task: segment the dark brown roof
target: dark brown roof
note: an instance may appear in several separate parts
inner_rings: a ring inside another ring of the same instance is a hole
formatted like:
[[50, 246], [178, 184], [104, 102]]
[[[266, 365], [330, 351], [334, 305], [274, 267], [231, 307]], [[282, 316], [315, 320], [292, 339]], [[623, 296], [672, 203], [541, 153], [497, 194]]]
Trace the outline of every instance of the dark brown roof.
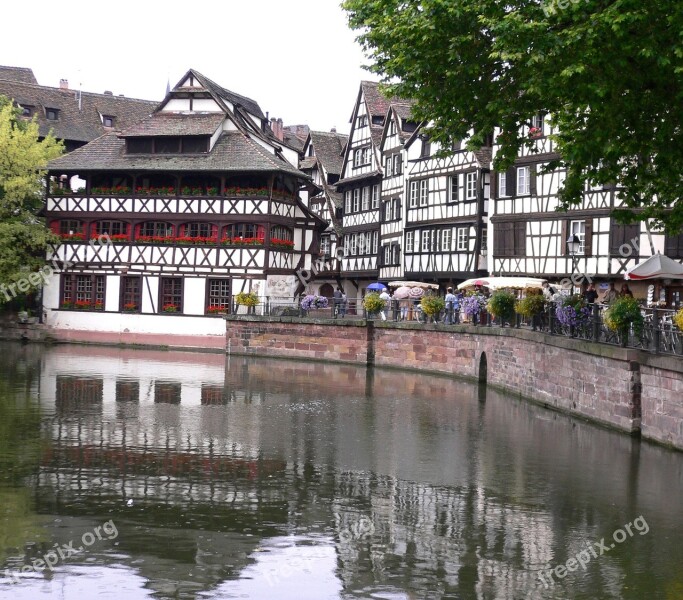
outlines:
[[104, 135], [90, 143], [50, 162], [48, 166], [49, 170], [61, 172], [116, 171], [153, 171], [178, 172], [199, 171], [222, 172], [279, 172], [288, 173], [304, 179], [309, 178], [284, 160], [270, 153], [260, 145], [239, 131], [223, 132], [210, 153], [189, 155], [177, 154], [143, 154], [126, 155], [125, 150], [125, 140], [112, 133]]
[[[266, 118], [257, 102], [249, 98], [233, 92], [224, 88], [202, 74], [191, 68], [188, 73], [193, 74], [196, 79], [208, 90], [219, 96], [228, 100], [232, 105], [244, 107], [247, 111], [261, 119]], [[186, 75], [181, 79], [180, 83], [185, 79]]]
[[317, 132], [313, 131], [310, 134], [316, 157], [321, 163], [328, 174], [341, 175], [343, 163], [343, 151], [348, 139], [348, 135], [334, 132]]
[[310, 169], [314, 168], [317, 164], [317, 159], [314, 155], [310, 157], [306, 157], [301, 160], [300, 159], [299, 168], [303, 170], [306, 169]]
[[188, 136], [213, 135], [226, 118], [226, 114], [222, 113], [187, 114], [167, 113], [156, 113], [122, 132], [121, 137], [171, 136]]
[[[35, 107], [34, 113], [39, 126], [39, 134], [44, 137], [51, 130], [58, 139], [69, 140], [81, 143], [91, 141], [111, 129], [104, 127], [101, 115], [114, 117], [114, 129], [127, 128], [149, 115], [155, 109], [156, 102], [103, 94], [97, 94], [4, 80], [0, 80], [0, 94], [12, 98], [18, 105]], [[48, 120], [45, 113], [47, 108], [58, 109], [58, 120]]]
[[32, 69], [28, 68], [5, 66], [0, 66], [0, 79], [1, 79], [37, 85], [37, 81], [33, 73]]
[[285, 130], [283, 133], [283, 139], [282, 143], [294, 149], [298, 152], [302, 151], [304, 146], [304, 142], [298, 136], [291, 132]]
[[388, 98], [381, 93], [380, 88], [380, 84], [376, 82], [366, 81], [361, 81], [361, 86], [365, 100], [367, 109], [371, 116], [385, 116], [390, 105], [394, 103], [406, 103], [406, 100], [399, 97], [394, 97]]

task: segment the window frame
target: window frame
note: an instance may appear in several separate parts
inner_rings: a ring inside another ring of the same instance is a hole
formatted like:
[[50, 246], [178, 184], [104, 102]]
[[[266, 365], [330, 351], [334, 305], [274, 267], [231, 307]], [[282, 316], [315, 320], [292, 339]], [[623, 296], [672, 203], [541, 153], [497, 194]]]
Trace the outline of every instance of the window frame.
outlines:
[[[527, 196], [531, 195], [531, 169], [529, 165], [525, 165], [523, 166], [516, 167], [516, 196], [520, 197], [523, 196]], [[524, 172], [524, 178], [519, 176]], [[521, 182], [523, 182], [524, 186], [520, 186]]]
[[[163, 276], [159, 278], [158, 304], [157, 311], [158, 314], [182, 314], [184, 310], [183, 300], [184, 294], [184, 277], [170, 276]], [[163, 309], [164, 306], [171, 303], [177, 306], [177, 310], [173, 312], [165, 312]], [[170, 293], [164, 289], [167, 284], [178, 285], [179, 289], [177, 292], [174, 288]], [[167, 302], [170, 298], [173, 302]], [[177, 297], [177, 304], [175, 300]]]
[[472, 171], [465, 173], [465, 201], [473, 201], [477, 199], [477, 187], [478, 179], [476, 171]]
[[469, 231], [470, 227], [458, 227], [456, 233], [456, 252], [469, 252], [469, 237], [470, 239]]

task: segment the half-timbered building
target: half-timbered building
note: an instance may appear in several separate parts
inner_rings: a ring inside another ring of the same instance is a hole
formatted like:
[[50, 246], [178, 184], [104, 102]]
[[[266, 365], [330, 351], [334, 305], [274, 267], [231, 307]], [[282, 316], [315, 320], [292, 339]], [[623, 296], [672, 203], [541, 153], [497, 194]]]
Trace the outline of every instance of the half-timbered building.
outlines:
[[404, 272], [402, 251], [404, 227], [404, 195], [405, 191], [404, 166], [406, 161], [404, 145], [418, 126], [411, 118], [411, 103], [392, 103], [387, 114], [380, 149], [384, 169], [380, 200], [380, 221], [379, 278], [384, 281], [401, 278]]
[[[506, 172], [495, 173], [492, 182], [491, 230], [492, 252], [489, 267], [493, 274], [527, 275], [558, 279], [585, 274], [598, 281], [623, 280], [626, 271], [655, 252], [665, 253], [673, 258], [683, 258], [682, 236], [667, 236], [650, 230], [647, 224], [622, 225], [611, 217], [612, 210], [622, 207], [617, 186], [609, 184], [585, 187], [582, 203], [565, 212], [558, 212], [558, 194], [566, 172], [560, 168], [548, 171], [545, 167], [551, 161], [559, 157], [553, 141], [549, 136], [553, 132], [548, 115], [537, 115], [523, 129], [523, 134], [529, 138], [531, 144], [522, 148], [513, 166]], [[572, 254], [568, 239], [575, 237], [579, 243], [578, 250]], [[634, 283], [635, 291], [644, 296], [646, 292]]]
[[453, 147], [445, 158], [436, 155], [441, 149], [418, 128], [406, 143], [407, 160], [405, 216], [405, 227], [403, 244], [404, 260], [404, 273], [407, 279], [420, 279], [447, 284], [453, 284], [466, 279], [486, 274], [487, 232], [487, 221], [490, 185], [491, 147], [487, 146], [475, 152], [465, 148], [465, 140]]
[[341, 177], [336, 189], [343, 194], [344, 204], [343, 208], [344, 256], [342, 260], [342, 272], [353, 287], [346, 292], [355, 295], [354, 291], [377, 279], [379, 275], [380, 195], [383, 174], [380, 150], [386, 115], [392, 102], [403, 102], [397, 98], [387, 98], [380, 93], [379, 84], [375, 82], [362, 81], [352, 114], [349, 140], [345, 151]]
[[348, 141], [348, 135], [338, 133], [334, 130], [330, 132], [311, 131], [304, 144], [304, 157], [300, 163], [300, 169], [311, 177], [313, 183], [316, 187], [315, 191], [309, 195], [308, 204], [310, 210], [328, 224], [320, 239], [320, 254], [314, 266], [314, 287], [310, 290], [330, 298], [337, 287], [341, 286], [340, 274], [341, 262], [338, 242], [341, 238], [343, 202], [342, 195], [337, 191], [336, 186], [341, 174], [344, 150]]
[[[50, 163], [46, 215], [50, 228], [63, 239], [51, 258], [65, 267], [46, 288], [45, 306], [48, 310], [48, 323], [57, 328], [74, 328], [76, 320], [84, 328], [149, 332], [220, 332], [223, 323], [217, 319], [196, 319], [231, 311], [235, 293], [252, 290], [262, 297], [292, 297], [301, 289], [295, 271], [310, 267], [312, 257], [319, 253], [319, 235], [327, 224], [308, 210], [299, 197], [299, 188], [309, 178], [297, 168], [299, 152], [280, 142], [271, 130], [269, 122], [255, 101], [227, 90], [194, 70], [189, 70], [148, 118], [123, 131], [105, 134], [89, 144]], [[75, 174], [86, 182], [85, 189], [69, 191], [54, 189], [53, 179]]]

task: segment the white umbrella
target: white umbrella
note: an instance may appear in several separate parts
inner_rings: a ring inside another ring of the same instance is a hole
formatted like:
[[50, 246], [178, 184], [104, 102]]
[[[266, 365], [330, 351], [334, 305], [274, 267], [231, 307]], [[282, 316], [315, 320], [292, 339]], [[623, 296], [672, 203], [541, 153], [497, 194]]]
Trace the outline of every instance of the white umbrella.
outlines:
[[542, 288], [543, 283], [547, 280], [541, 278], [519, 277], [499, 276], [501, 277], [487, 277], [471, 279], [465, 281], [457, 286], [458, 289], [464, 289], [470, 287], [480, 286], [487, 287], [491, 290], [506, 288], [516, 289], [533, 288]]
[[659, 254], [655, 254], [643, 262], [628, 270], [625, 275], [625, 279], [630, 280], [657, 279], [683, 279], [683, 265], [664, 255]]
[[409, 297], [410, 295], [411, 288], [406, 286], [401, 286], [394, 291], [393, 298], [398, 299], [404, 299]]
[[423, 289], [419, 287], [411, 287], [409, 293], [411, 298], [418, 299], [416, 298], [420, 298], [425, 294], [424, 289]]
[[387, 284], [391, 287], [400, 287], [404, 286], [414, 288], [414, 287], [423, 288], [439, 289], [439, 284], [433, 284], [421, 282], [407, 281], [394, 281]]

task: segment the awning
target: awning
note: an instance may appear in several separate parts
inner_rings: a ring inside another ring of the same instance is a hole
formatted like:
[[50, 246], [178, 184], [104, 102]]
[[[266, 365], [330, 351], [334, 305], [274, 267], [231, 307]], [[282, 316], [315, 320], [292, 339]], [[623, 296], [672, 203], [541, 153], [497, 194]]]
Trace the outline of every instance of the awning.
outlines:
[[501, 276], [499, 277], [486, 277], [471, 279], [465, 281], [457, 286], [458, 289], [462, 289], [480, 286], [489, 288], [491, 290], [507, 288], [517, 289], [532, 288], [541, 288], [543, 283], [547, 281], [545, 279], [524, 277], [513, 277]]
[[672, 259], [662, 254], [655, 254], [643, 262], [628, 270], [625, 274], [624, 278], [628, 280], [663, 279], [683, 279], [683, 264], [679, 263]]

